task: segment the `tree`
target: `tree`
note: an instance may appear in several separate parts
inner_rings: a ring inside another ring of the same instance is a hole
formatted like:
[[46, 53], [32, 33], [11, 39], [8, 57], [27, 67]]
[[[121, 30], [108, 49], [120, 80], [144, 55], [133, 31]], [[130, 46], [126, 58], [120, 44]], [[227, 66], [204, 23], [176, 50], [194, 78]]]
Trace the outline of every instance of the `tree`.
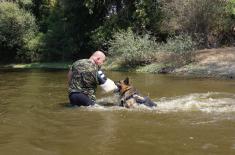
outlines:
[[161, 31], [164, 31], [174, 35], [175, 34], [184, 33], [189, 34], [199, 42], [200, 46], [205, 47], [215, 47], [219, 45], [220, 35], [226, 31], [227, 31], [231, 20], [228, 13], [226, 11], [226, 7], [229, 2], [222, 0], [200, 0], [194, 1], [192, 0], [188, 1], [180, 0], [174, 1], [164, 0], [162, 4], [162, 10], [165, 16], [161, 25]]
[[30, 61], [31, 55], [30, 57], [30, 52], [31, 52], [28, 46], [29, 41], [34, 38], [37, 32], [37, 26], [35, 22], [35, 18], [28, 12], [23, 9], [20, 9], [18, 5], [14, 3], [10, 2], [1, 2], [0, 5], [0, 52], [1, 58], [0, 56], [0, 61], [13, 61], [17, 60], [22, 61]]

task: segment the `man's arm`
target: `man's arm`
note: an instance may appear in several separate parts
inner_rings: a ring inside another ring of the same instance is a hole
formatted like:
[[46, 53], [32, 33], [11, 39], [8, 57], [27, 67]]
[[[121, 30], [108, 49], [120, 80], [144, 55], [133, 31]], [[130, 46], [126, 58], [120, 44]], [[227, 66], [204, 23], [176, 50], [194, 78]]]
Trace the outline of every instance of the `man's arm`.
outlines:
[[72, 78], [72, 70], [70, 69], [67, 75], [68, 84], [69, 84]]

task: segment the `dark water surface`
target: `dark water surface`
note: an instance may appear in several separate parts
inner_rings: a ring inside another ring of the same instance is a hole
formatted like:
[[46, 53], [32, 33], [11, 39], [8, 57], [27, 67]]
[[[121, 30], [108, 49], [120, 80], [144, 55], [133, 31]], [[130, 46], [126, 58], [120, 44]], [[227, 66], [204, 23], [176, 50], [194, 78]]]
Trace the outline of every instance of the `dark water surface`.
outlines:
[[[159, 106], [155, 109], [150, 109], [143, 107], [132, 110], [114, 106], [102, 106], [98, 105], [86, 108], [68, 107], [67, 94], [66, 71], [52, 70], [47, 71], [35, 70], [0, 70], [0, 155], [7, 155], [90, 155], [153, 155], [157, 154], [162, 155], [235, 155], [235, 81], [192, 78], [156, 75], [152, 74], [143, 74], [119, 72], [107, 72], [108, 77], [114, 80], [124, 79], [127, 75], [133, 84], [142, 94], [150, 96]], [[98, 102], [116, 102], [116, 98], [111, 94], [103, 94], [99, 89], [97, 93]]]

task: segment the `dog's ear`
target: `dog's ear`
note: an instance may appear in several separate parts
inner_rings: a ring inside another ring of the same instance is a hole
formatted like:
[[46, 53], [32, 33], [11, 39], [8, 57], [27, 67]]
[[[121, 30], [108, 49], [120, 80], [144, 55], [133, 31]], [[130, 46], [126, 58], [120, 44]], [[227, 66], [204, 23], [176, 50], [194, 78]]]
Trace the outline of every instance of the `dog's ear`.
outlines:
[[128, 85], [129, 85], [129, 77], [126, 77], [126, 79], [124, 81], [125, 84]]

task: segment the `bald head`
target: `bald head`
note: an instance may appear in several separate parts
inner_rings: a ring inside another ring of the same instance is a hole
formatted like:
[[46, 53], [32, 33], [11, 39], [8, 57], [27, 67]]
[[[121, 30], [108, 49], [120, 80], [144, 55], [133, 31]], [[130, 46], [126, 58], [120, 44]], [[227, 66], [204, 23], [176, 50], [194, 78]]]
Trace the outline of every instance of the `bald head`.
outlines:
[[96, 51], [96, 53], [95, 51], [89, 59], [96, 64], [100, 66], [101, 65], [104, 63], [106, 57], [104, 53], [100, 51]]

